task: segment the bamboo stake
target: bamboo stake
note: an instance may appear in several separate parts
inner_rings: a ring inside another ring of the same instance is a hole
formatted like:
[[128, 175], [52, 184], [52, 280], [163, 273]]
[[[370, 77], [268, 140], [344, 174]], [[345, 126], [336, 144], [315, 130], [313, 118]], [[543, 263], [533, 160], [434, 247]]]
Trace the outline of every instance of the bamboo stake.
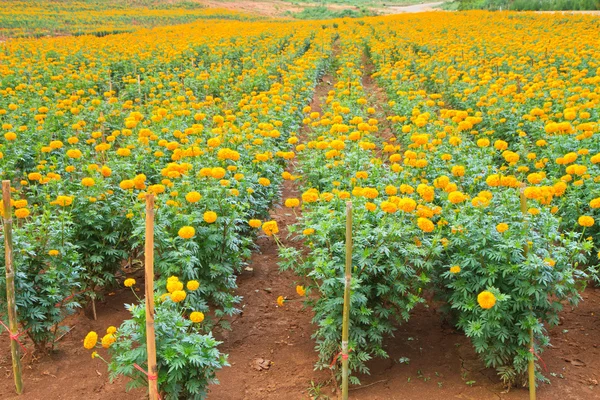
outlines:
[[348, 201], [346, 204], [346, 249], [345, 272], [345, 281], [344, 296], [343, 315], [342, 338], [341, 352], [342, 362], [342, 400], [348, 400], [348, 377], [349, 373], [348, 368], [348, 347], [349, 325], [350, 299], [351, 274], [352, 260], [352, 202]]
[[[12, 213], [10, 187], [10, 180], [2, 180], [2, 187], [3, 206], [4, 216], [3, 221], [5, 244], [5, 253], [6, 285], [9, 325], [10, 330], [9, 334], [14, 335], [18, 335], [18, 323], [15, 296], [15, 287], [14, 282], [15, 272], [13, 263], [12, 218]], [[21, 394], [23, 390], [20, 356], [20, 350], [17, 341], [11, 338], [11, 352], [14, 378], [17, 394]]]
[[529, 396], [530, 400], [536, 400], [536, 392], [535, 373], [534, 356], [535, 352], [534, 347], [534, 339], [533, 330], [534, 329], [530, 328], [530, 342], [531, 356], [528, 364], [529, 386]]
[[[535, 355], [533, 330], [531, 327], [529, 331], [530, 339], [530, 348], [531, 356], [528, 362], [528, 370], [529, 396], [530, 400], [536, 400], [535, 368], [535, 364], [534, 353]], [[522, 187], [520, 191], [520, 207], [524, 217], [527, 212], [527, 201], [524, 194], [524, 187]], [[529, 247], [527, 243], [524, 243], [523, 248], [525, 258], [528, 255]]]
[[154, 324], [154, 230], [154, 195], [149, 192], [146, 196], [146, 216], [145, 255], [145, 294], [146, 316], [146, 336], [148, 360], [148, 372], [149, 400], [158, 400], [158, 373], [156, 357], [155, 329]]

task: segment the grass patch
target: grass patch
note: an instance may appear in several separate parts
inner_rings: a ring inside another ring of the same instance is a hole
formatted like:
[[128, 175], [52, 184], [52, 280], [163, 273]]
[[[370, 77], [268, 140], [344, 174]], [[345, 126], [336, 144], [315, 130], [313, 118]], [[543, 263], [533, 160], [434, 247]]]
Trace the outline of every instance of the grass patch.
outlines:
[[374, 12], [362, 7], [356, 10], [352, 9], [337, 10], [333, 10], [323, 6], [319, 6], [315, 7], [307, 7], [300, 12], [294, 13], [289, 12], [286, 14], [298, 19], [326, 19], [349, 18], [357, 18], [376, 15]]
[[600, 10], [600, 0], [457, 0], [447, 4], [451, 4], [460, 10], [480, 9], [495, 10], [533, 11], [569, 11]]

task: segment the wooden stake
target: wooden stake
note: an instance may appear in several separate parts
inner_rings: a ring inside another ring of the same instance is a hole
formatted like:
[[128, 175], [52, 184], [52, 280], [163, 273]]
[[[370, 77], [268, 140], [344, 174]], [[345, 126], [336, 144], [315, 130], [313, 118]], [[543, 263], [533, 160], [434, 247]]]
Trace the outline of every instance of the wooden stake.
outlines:
[[[530, 400], [536, 400], [535, 368], [535, 356], [533, 328], [529, 332], [530, 338], [530, 348], [531, 356], [528, 362], [528, 370], [529, 390]], [[524, 187], [522, 187], [520, 191], [520, 208], [524, 218], [527, 211], [527, 202], [526, 198], [524, 194]], [[529, 247], [527, 243], [524, 243], [523, 248], [525, 258], [528, 255]]]
[[146, 334], [148, 361], [148, 372], [149, 400], [158, 400], [158, 373], [156, 357], [155, 329], [154, 324], [154, 230], [154, 196], [151, 192], [146, 195], [146, 216], [145, 255], [145, 294], [146, 316]]
[[535, 366], [534, 362], [535, 357], [534, 340], [533, 329], [530, 329], [530, 342], [531, 356], [528, 364], [529, 386], [529, 395], [530, 400], [536, 400], [536, 393], [535, 370]]
[[[10, 331], [9, 334], [14, 335], [18, 335], [18, 326], [17, 311], [15, 297], [15, 287], [14, 282], [15, 272], [13, 263], [12, 218], [11, 196], [10, 189], [10, 180], [2, 180], [2, 187], [3, 209], [4, 212], [3, 223], [4, 230], [5, 248], [6, 286], [9, 324]], [[16, 340], [11, 340], [11, 352], [14, 378], [17, 394], [22, 394], [23, 388], [19, 345]]]
[[348, 348], [349, 326], [350, 298], [351, 279], [352, 257], [352, 202], [348, 201], [346, 204], [346, 246], [345, 279], [343, 317], [341, 353], [342, 361], [342, 400], [348, 400], [348, 377], [349, 373], [348, 366]]

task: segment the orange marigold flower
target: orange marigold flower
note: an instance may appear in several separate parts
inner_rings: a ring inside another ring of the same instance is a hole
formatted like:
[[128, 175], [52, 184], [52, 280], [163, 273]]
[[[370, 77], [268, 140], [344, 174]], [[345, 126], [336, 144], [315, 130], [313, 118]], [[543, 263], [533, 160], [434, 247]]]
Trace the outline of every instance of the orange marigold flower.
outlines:
[[432, 221], [427, 218], [426, 218], [420, 217], [422, 218], [418, 218], [417, 223], [418, 226], [422, 231], [427, 232], [431, 232], [434, 230], [435, 226]]
[[508, 230], [509, 228], [508, 224], [504, 223], [499, 223], [498, 225], [497, 223], [496, 230], [500, 233], [502, 233]]
[[184, 239], [188, 239], [192, 238], [195, 234], [195, 230], [193, 227], [189, 226], [183, 226], [178, 232], [178, 236]]
[[203, 216], [203, 218], [205, 222], [210, 224], [215, 222], [217, 219], [217, 215], [215, 212], [211, 211], [206, 211]]
[[84, 342], [83, 347], [89, 350], [95, 347], [96, 345], [98, 340], [98, 336], [96, 332], [92, 331], [86, 335]]
[[279, 296], [277, 299], [277, 303], [281, 308], [284, 304], [285, 300], [283, 296]]
[[202, 197], [201, 194], [195, 191], [194, 191], [187, 193], [185, 197], [186, 201], [191, 202], [189, 203], [194, 203], [198, 202], [201, 198]]
[[278, 226], [276, 221], [272, 220], [273, 221], [268, 221], [263, 224], [262, 227], [263, 230], [267, 236], [271, 236], [277, 234], [279, 231]]
[[580, 216], [578, 219], [579, 226], [580, 225], [584, 227], [590, 227], [594, 225], [595, 221], [593, 217], [589, 216]]
[[294, 208], [299, 206], [299, 200], [295, 198], [287, 198], [285, 202], [285, 206], [289, 208]]
[[461, 267], [457, 265], [453, 265], [455, 266], [451, 266], [449, 270], [452, 274], [456, 274], [460, 272], [461, 271]]
[[299, 285], [297, 286], [296, 287], [296, 291], [299, 296], [305, 296], [306, 292], [306, 290], [303, 286]]
[[492, 293], [488, 291], [484, 291], [478, 294], [477, 300], [480, 307], [484, 309], [488, 309], [492, 308], [495, 304], [496, 302], [496, 298], [493, 293]]
[[30, 211], [26, 208], [22, 208], [15, 210], [15, 216], [20, 219], [28, 217], [30, 215]]
[[205, 318], [203, 313], [195, 311], [190, 314], [190, 320], [195, 323], [201, 323], [204, 319]]
[[185, 300], [186, 296], [187, 296], [184, 290], [177, 290], [177, 291], [172, 292], [170, 296], [172, 301], [177, 303], [182, 301]]
[[95, 182], [94, 179], [87, 177], [82, 179], [81, 184], [86, 187], [89, 187], [94, 186]]

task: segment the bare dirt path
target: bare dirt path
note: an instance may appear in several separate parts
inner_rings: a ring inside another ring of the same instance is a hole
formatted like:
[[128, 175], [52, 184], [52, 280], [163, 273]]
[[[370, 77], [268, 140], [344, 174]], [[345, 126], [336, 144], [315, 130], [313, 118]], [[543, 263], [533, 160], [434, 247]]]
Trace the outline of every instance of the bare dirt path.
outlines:
[[379, 10], [385, 14], [390, 14], [413, 13], [417, 13], [431, 11], [440, 11], [436, 8], [444, 3], [443, 1], [441, 2], [435, 2], [418, 4], [406, 6], [387, 6]]
[[[311, 323], [312, 311], [303, 308], [302, 301], [288, 301], [281, 307], [277, 306], [276, 299], [279, 295], [296, 299], [295, 286], [299, 279], [292, 271], [280, 272], [278, 264], [278, 247], [272, 238], [260, 238], [257, 242], [260, 251], [254, 253], [249, 267], [253, 270], [239, 276], [237, 294], [243, 296], [243, 314], [232, 322], [232, 331], [223, 333], [221, 351], [228, 354], [231, 367], [221, 370], [217, 375], [221, 385], [211, 387], [210, 400], [242, 400], [246, 399], [277, 400], [308, 399], [311, 382], [324, 383], [330, 379], [330, 372], [312, 371], [319, 355], [314, 350], [315, 344], [311, 337], [314, 328]], [[272, 219], [277, 221], [280, 231], [278, 236], [284, 245], [302, 246], [287, 239], [287, 226], [296, 222], [299, 209], [296, 213], [280, 205], [285, 199], [301, 197], [295, 181], [287, 180], [283, 183], [282, 200], [270, 213]], [[319, 81], [311, 105], [312, 111], [320, 111], [322, 101], [330, 89], [331, 76], [325, 75]], [[288, 171], [294, 175], [295, 165], [292, 161]]]

